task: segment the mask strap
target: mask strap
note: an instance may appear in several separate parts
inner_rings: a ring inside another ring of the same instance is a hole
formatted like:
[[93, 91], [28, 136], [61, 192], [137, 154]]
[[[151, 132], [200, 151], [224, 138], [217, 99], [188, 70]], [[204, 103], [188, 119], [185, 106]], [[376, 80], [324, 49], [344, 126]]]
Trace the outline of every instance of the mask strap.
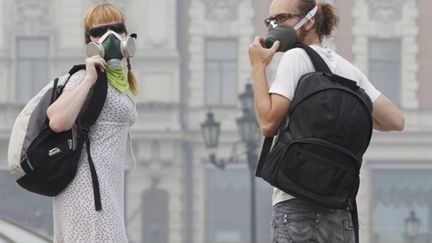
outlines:
[[308, 12], [304, 18], [293, 27], [295, 29], [293, 30], [298, 30], [300, 28], [308, 21], [314, 17], [316, 13], [318, 8], [316, 4], [315, 6], [312, 10]]

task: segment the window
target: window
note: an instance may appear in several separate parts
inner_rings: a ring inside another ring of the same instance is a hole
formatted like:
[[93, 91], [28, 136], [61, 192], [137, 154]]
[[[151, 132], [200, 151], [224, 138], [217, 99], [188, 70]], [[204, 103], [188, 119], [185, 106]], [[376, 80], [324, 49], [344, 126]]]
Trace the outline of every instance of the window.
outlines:
[[[207, 170], [206, 224], [207, 243], [241, 243], [250, 242], [251, 211], [249, 170], [245, 169], [230, 169], [222, 170], [211, 168]], [[256, 207], [255, 211], [256, 217], [256, 235], [257, 243], [265, 243], [270, 242], [270, 225], [269, 225], [272, 206], [271, 203], [272, 187], [262, 180], [255, 180], [256, 200]]]
[[401, 83], [401, 43], [399, 39], [369, 39], [369, 79], [373, 84], [379, 90], [395, 104], [400, 105]]
[[168, 242], [169, 222], [169, 194], [166, 190], [157, 188], [152, 186], [151, 188], [143, 192], [142, 201], [142, 243], [164, 243]]
[[429, 239], [432, 239], [432, 186], [431, 181], [432, 173], [432, 169], [377, 169], [372, 172], [372, 177], [373, 187], [372, 191], [373, 201], [372, 217], [373, 237], [372, 242], [379, 243], [399, 243], [410, 242], [415, 239], [413, 242], [423, 243], [430, 242]]
[[205, 50], [205, 95], [206, 105], [213, 106], [235, 106], [237, 99], [237, 43], [235, 39], [210, 39], [206, 41]]
[[28, 37], [21, 37], [17, 39], [17, 84], [16, 95], [18, 103], [25, 103], [47, 84], [48, 80], [48, 56], [49, 42], [48, 38], [44, 37], [26, 38]]

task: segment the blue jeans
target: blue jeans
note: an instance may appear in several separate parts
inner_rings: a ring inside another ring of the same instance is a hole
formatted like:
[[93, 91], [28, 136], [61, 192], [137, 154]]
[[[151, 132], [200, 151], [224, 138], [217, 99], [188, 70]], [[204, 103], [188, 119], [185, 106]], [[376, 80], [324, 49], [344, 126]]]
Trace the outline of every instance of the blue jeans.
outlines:
[[298, 199], [292, 199], [276, 204], [273, 208], [271, 223], [271, 233], [272, 243], [355, 243], [355, 235], [350, 212], [347, 210], [335, 210], [326, 208], [316, 204]]

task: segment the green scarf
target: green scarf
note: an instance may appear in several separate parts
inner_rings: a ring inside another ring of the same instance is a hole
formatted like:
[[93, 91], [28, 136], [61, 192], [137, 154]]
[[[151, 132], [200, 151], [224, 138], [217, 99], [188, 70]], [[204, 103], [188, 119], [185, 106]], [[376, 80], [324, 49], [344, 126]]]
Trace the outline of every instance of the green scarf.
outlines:
[[122, 93], [126, 91], [129, 87], [128, 81], [125, 73], [122, 67], [116, 67], [118, 68], [113, 68], [109, 69], [109, 68], [106, 69], [108, 82], [109, 84], [120, 92]]

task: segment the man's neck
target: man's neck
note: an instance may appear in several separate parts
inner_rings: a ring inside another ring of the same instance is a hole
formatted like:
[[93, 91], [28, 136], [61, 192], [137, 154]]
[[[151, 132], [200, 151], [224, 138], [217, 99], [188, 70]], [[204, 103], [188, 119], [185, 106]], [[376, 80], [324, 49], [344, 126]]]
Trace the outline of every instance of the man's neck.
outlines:
[[303, 42], [304, 43], [308, 45], [317, 45], [321, 46], [321, 42], [319, 38], [316, 33], [310, 32], [309, 32], [304, 39]]

